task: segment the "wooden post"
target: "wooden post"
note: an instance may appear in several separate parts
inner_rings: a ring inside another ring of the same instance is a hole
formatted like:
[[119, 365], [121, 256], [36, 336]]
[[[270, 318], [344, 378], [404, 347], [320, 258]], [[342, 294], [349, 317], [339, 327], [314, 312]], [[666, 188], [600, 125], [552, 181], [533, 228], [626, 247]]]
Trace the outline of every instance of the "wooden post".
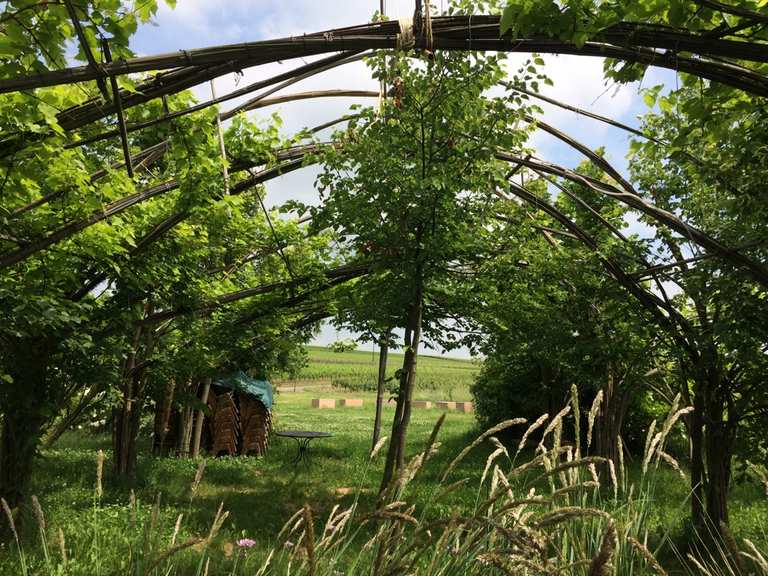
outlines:
[[[199, 455], [202, 431], [205, 414], [201, 408], [197, 412], [193, 435], [191, 456], [193, 459], [198, 457]], [[209, 377], [204, 380], [202, 393], [200, 399], [203, 404], [207, 403], [209, 393], [212, 379]]]
[[[70, 0], [65, 0], [65, 5], [69, 14], [79, 41], [90, 67], [97, 75], [95, 81], [106, 102], [110, 100], [104, 79], [104, 75], [94, 56], [84, 32], [74, 6]], [[87, 9], [84, 10], [87, 18]]]
[[[132, 162], [128, 140], [128, 133], [118, 84], [115, 76], [110, 76], [110, 82], [112, 91], [113, 101], [115, 106], [119, 127], [119, 131], [125, 162], [126, 169], [129, 177], [133, 178], [133, 171]], [[111, 54], [108, 43], [106, 39], [102, 39], [102, 47], [105, 59], [108, 63], [111, 62]]]

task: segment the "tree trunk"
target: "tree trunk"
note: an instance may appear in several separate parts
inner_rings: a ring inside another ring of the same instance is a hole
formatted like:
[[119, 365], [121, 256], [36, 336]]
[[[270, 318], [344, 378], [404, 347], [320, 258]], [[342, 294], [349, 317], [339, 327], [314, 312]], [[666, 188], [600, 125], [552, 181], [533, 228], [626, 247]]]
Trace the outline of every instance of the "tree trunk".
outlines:
[[707, 403], [706, 412], [705, 444], [707, 479], [706, 488], [706, 508], [709, 519], [713, 524], [714, 529], [719, 533], [720, 529], [720, 522], [728, 524], [729, 520], [727, 501], [731, 470], [732, 444], [727, 422], [724, 418], [724, 401], [718, 392], [714, 392]]
[[[179, 458], [188, 458], [190, 454], [194, 414], [193, 409], [189, 406], [184, 406], [180, 412], [177, 450]], [[190, 378], [186, 386], [188, 393], [192, 395], [196, 394], [197, 384], [196, 386]]]
[[388, 330], [381, 336], [377, 384], [377, 389], [376, 406], [372, 444], [372, 450], [376, 445], [380, 438], [383, 403], [388, 353], [388, 343], [390, 335], [390, 331]]
[[173, 405], [173, 401], [176, 385], [175, 379], [172, 378], [167, 381], [162, 401], [156, 405], [156, 414], [154, 431], [155, 435], [154, 447], [156, 455], [161, 455], [165, 453], [167, 435], [169, 430], [170, 419]]
[[[152, 328], [144, 330], [139, 325], [134, 332], [133, 347], [125, 362], [123, 376], [124, 390], [122, 406], [114, 414], [113, 438], [114, 454], [114, 471], [116, 477], [133, 482], [135, 478], [137, 455], [137, 440], [139, 435], [141, 410], [145, 398], [146, 374], [148, 362], [152, 354], [154, 345], [154, 334]], [[144, 317], [149, 316], [153, 310], [152, 302], [146, 302], [144, 310]], [[145, 362], [138, 362], [140, 352]]]
[[123, 391], [121, 405], [113, 410], [113, 471], [116, 478], [124, 478], [128, 475], [131, 429], [132, 418], [135, 400], [134, 393], [136, 357], [141, 340], [142, 330], [141, 326], [137, 326], [134, 331], [132, 346], [124, 362], [121, 375]]
[[701, 533], [706, 533], [706, 524], [703, 510], [705, 475], [703, 453], [704, 455], [704, 407], [703, 388], [699, 382], [694, 382], [694, 409], [691, 420], [691, 515], [694, 527]]
[[113, 414], [114, 418], [113, 435], [114, 464], [113, 468], [116, 478], [132, 482], [135, 478], [137, 455], [137, 443], [140, 425], [141, 405], [144, 395], [139, 393], [141, 388], [140, 377], [137, 373], [127, 377], [126, 392], [124, 393], [122, 406], [114, 410]]
[[23, 501], [31, 476], [35, 453], [39, 442], [42, 428], [42, 419], [37, 407], [29, 406], [25, 411], [13, 410], [5, 414], [2, 420], [2, 429], [0, 433], [0, 496], [6, 500], [11, 508], [15, 508]]
[[[8, 364], [6, 369], [14, 381], [1, 383], [0, 399], [3, 409], [0, 430], [0, 497], [4, 498], [12, 509], [19, 506], [25, 497], [31, 476], [34, 460], [45, 425], [49, 419], [49, 408], [53, 402], [48, 375], [48, 366], [52, 344], [47, 338], [25, 338], [8, 344], [5, 351], [15, 361]], [[0, 534], [8, 525], [3, 521], [4, 528], [0, 529]]]
[[[201, 409], [197, 411], [192, 441], [191, 457], [196, 458], [199, 456], [202, 432], [205, 415], [204, 411]], [[210, 377], [205, 379], [202, 392], [200, 399], [203, 404], [207, 403], [209, 393], [212, 379]]]
[[615, 369], [609, 362], [606, 373], [606, 383], [603, 389], [603, 399], [596, 434], [596, 454], [613, 462], [614, 469], [618, 470], [620, 464], [619, 451], [619, 440], [629, 400], [629, 395], [627, 391], [622, 392], [616, 380]]
[[407, 434], [411, 411], [411, 404], [416, 373], [416, 367], [421, 334], [423, 301], [420, 291], [417, 302], [411, 306], [408, 317], [408, 324], [405, 331], [405, 351], [400, 378], [400, 383], [395, 418], [393, 422], [391, 436], [380, 492], [384, 491], [390, 483], [396, 472], [402, 469], [404, 463]]
[[695, 383], [695, 393], [691, 444], [692, 444], [691, 474], [692, 490], [692, 519], [695, 527], [704, 538], [707, 534], [721, 535], [720, 523], [729, 523], [728, 502], [728, 491], [730, 482], [733, 438], [725, 412], [725, 401], [722, 390], [728, 388], [716, 366], [709, 364], [698, 373], [701, 379]]

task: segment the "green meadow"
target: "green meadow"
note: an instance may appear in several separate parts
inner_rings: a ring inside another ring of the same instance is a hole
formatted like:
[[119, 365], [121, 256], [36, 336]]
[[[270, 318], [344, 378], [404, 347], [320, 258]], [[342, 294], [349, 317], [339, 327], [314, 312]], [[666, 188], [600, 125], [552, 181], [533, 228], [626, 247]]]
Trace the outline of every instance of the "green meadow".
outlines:
[[[369, 515], [375, 507], [383, 465], [382, 454], [370, 459], [375, 393], [357, 390], [353, 396], [364, 400], [363, 408], [313, 409], [310, 402], [321, 390], [323, 398], [350, 398], [350, 391], [321, 384], [296, 391], [283, 387], [277, 394], [273, 415], [276, 430], [301, 429], [330, 432], [331, 438], [317, 440], [311, 445], [312, 465], [293, 465], [297, 447], [292, 439], [274, 437], [267, 457], [228, 457], [193, 460], [149, 457], [149, 436], [144, 433], [137, 484], [133, 488], [114, 482], [110, 472], [110, 437], [83, 431], [70, 432], [37, 460], [33, 491], [41, 505], [45, 525], [30, 511], [20, 524], [20, 548], [8, 543], [0, 548], [0, 575], [30, 574], [107, 575], [116, 574], [255, 574], [274, 550], [285, 554], [285, 546], [301, 544], [297, 536], [277, 538], [287, 521], [308, 504], [319, 531], [326, 518], [354, 505], [361, 523], [343, 536], [344, 545], [327, 564], [336, 568], [357, 562], [371, 563], [364, 544], [377, 533]], [[509, 471], [535, 457], [528, 448], [515, 458], [513, 448], [526, 426], [518, 426], [500, 435], [509, 447], [509, 454], [497, 454], [490, 440], [477, 445], [445, 479], [443, 475], [452, 460], [481, 433], [472, 415], [431, 409], [413, 411], [409, 454], [414, 456], [424, 449], [438, 419], [445, 414], [436, 452], [410, 484], [406, 496], [410, 512], [421, 524], [438, 523], [456, 514], [477, 515], [490, 487], [489, 461]], [[675, 545], [686, 537], [688, 501], [687, 480], [662, 463], [644, 478], [640, 460], [628, 462], [621, 500], [612, 500], [609, 486], [584, 502], [610, 510], [630, 523], [641, 517], [650, 547], [669, 565], [676, 565]], [[733, 530], [764, 548], [768, 540], [764, 519], [768, 516], [768, 500], [753, 483], [735, 485], [732, 500]], [[369, 356], [363, 352], [337, 354], [313, 348], [308, 369], [324, 369], [326, 377], [335, 378], [352, 366], [362, 371]], [[470, 372], [477, 367], [470, 362], [426, 358], [434, 375]], [[512, 494], [525, 495], [533, 485], [546, 492], [546, 483], [510, 472]], [[105, 452], [101, 496], [98, 491], [98, 450]], [[203, 542], [215, 523], [218, 509], [223, 520], [210, 541]], [[385, 437], [394, 411], [391, 405], [384, 407]], [[177, 545], [196, 542], [155, 563]], [[244, 538], [256, 543], [245, 551], [236, 545]]]
[[[335, 352], [327, 348], [316, 346], [309, 346], [307, 364], [300, 371], [296, 379], [285, 382], [286, 386], [308, 387], [330, 385], [334, 388], [352, 391], [375, 391], [378, 372], [378, 352], [356, 350], [356, 351]], [[471, 400], [470, 387], [480, 369], [480, 361], [436, 356], [426, 353], [419, 355], [418, 362], [416, 388], [413, 398], [421, 400], [438, 400], [467, 401]], [[387, 365], [388, 389], [392, 390], [396, 385], [395, 373], [402, 366], [403, 354], [394, 352], [389, 352]]]

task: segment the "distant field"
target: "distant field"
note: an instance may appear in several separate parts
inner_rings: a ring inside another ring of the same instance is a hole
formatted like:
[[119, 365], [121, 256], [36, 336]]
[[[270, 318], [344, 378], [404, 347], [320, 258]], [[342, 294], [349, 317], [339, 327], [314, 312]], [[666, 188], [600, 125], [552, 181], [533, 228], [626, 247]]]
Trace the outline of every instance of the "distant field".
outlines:
[[[378, 368], [378, 354], [365, 351], [335, 352], [324, 347], [310, 346], [308, 365], [301, 370], [297, 380], [282, 381], [283, 385], [309, 386], [316, 385], [356, 391], [368, 391], [375, 390]], [[469, 388], [480, 370], [480, 361], [433, 356], [421, 355], [418, 360], [415, 396], [417, 399], [440, 400], [470, 400]], [[395, 373], [402, 365], [403, 357], [402, 353], [389, 353], [387, 367], [387, 377], [391, 379], [389, 383], [390, 389], [395, 387]], [[281, 381], [276, 381], [276, 385], [281, 385]]]

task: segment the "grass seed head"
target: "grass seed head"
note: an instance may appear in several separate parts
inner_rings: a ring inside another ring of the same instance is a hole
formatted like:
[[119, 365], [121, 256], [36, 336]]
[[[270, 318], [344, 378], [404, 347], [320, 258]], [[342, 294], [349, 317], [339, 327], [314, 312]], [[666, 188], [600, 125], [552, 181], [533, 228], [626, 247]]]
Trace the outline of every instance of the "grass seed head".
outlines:
[[369, 460], [372, 461], [374, 460], [388, 440], [387, 436], [380, 438], [370, 453]]
[[97, 457], [97, 465], [96, 486], [95, 490], [97, 499], [101, 499], [103, 495], [103, 486], [102, 482], [103, 478], [103, 468], [105, 456], [103, 450], [99, 449]]
[[309, 576], [315, 576], [316, 572], [315, 540], [314, 525], [314, 521], [311, 508], [308, 504], [305, 504], [303, 510], [304, 528], [305, 526], [304, 546], [306, 553], [308, 565], [308, 572]]
[[622, 489], [623, 490], [626, 488], [625, 483], [625, 477], [624, 454], [624, 447], [622, 438], [618, 435], [617, 442], [617, 446], [619, 462], [619, 473]]
[[545, 450], [545, 441], [548, 435], [560, 424], [562, 420], [571, 410], [571, 406], [568, 405], [560, 411], [550, 422], [545, 429], [543, 433], [538, 447]]
[[657, 422], [655, 419], [651, 422], [646, 437], [645, 445], [643, 453], [643, 476], [647, 471], [647, 465], [650, 461], [653, 455], [652, 448], [652, 443], [654, 436], [655, 429]]
[[600, 389], [594, 399], [588, 415], [587, 447], [588, 450], [591, 445], [594, 424], [602, 403], [603, 397], [603, 391], [604, 390]]
[[441, 478], [441, 483], [444, 482], [447, 477], [450, 473], [472, 450], [483, 442], [487, 438], [495, 434], [515, 425], [526, 423], [526, 418], [516, 418], [514, 419], [506, 420], [487, 430], [468, 446], [463, 449], [459, 454], [449, 465], [446, 469]]
[[668, 576], [667, 572], [663, 569], [646, 545], [640, 542], [632, 536], [628, 536], [627, 540], [630, 544], [645, 560], [647, 564], [653, 571], [653, 572], [659, 576]]
[[610, 521], [603, 537], [600, 549], [597, 554], [593, 559], [588, 572], [588, 576], [611, 576], [613, 569], [611, 562], [616, 548], [617, 538], [616, 529], [614, 523]]
[[574, 437], [576, 448], [577, 457], [579, 456], [580, 430], [580, 408], [578, 394], [578, 389], [576, 385], [572, 383], [571, 388], [571, 401], [574, 418]]
[[517, 448], [516, 453], [516, 457], [520, 452], [525, 446], [528, 437], [546, 421], [550, 416], [546, 413], [541, 416], [533, 423], [531, 424], [525, 432]]
[[663, 460], [685, 480], [685, 475], [676, 459], [669, 454], [660, 449], [659, 454], [660, 458]]
[[67, 557], [65, 537], [64, 533], [62, 528], [58, 528], [58, 536], [57, 541], [59, 548], [62, 563], [66, 564], [68, 559]]
[[19, 543], [19, 539], [18, 534], [16, 527], [11, 509], [7, 502], [4, 498], [0, 497], [0, 504], [2, 507], [8, 521], [10, 529], [17, 543]]
[[190, 502], [193, 500], [198, 491], [200, 484], [202, 480], [205, 468], [207, 463], [206, 459], [202, 459], [198, 465], [193, 481], [190, 487]]
[[181, 524], [183, 517], [183, 513], [180, 513], [177, 518], [175, 524], [174, 529], [170, 543], [171, 547], [175, 545], [176, 539], [180, 531]]
[[607, 462], [608, 466], [609, 474], [614, 494], [614, 499], [618, 499], [618, 483], [616, 475], [615, 467], [614, 462], [609, 458]]
[[748, 539], [744, 539], [744, 543], [750, 551], [752, 555], [749, 555], [742, 553], [744, 556], [748, 556], [763, 572], [763, 573], [768, 574], [768, 562], [764, 556], [760, 552], [752, 541]]
[[37, 497], [34, 495], [31, 496], [32, 508], [40, 533], [44, 536], [46, 533], [46, 525], [44, 513], [39, 501]]

